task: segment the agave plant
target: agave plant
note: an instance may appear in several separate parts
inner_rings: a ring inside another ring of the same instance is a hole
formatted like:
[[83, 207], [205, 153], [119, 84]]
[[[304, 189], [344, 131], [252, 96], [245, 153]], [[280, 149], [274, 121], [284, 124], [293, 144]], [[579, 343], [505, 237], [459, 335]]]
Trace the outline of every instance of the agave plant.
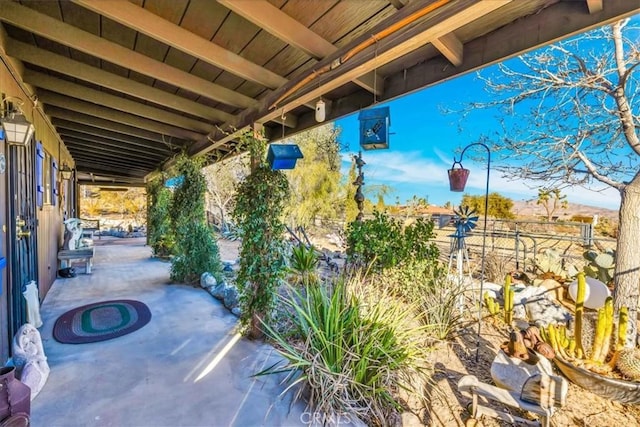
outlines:
[[318, 277], [317, 268], [319, 260], [317, 252], [313, 246], [307, 246], [300, 244], [293, 247], [290, 262], [290, 270], [296, 277], [296, 282], [305, 285], [317, 284], [319, 279]]

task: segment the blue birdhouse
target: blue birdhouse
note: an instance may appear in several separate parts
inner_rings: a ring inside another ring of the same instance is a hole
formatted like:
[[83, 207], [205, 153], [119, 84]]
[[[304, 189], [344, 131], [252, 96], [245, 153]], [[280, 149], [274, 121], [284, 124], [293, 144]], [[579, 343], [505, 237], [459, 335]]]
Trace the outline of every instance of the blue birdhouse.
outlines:
[[294, 144], [270, 144], [268, 150], [267, 159], [268, 163], [272, 170], [290, 169], [294, 169], [296, 164], [297, 160], [303, 158], [303, 155], [298, 145]]
[[389, 106], [379, 108], [364, 110], [359, 113], [360, 129], [360, 145], [364, 150], [385, 149], [389, 148], [389, 139], [390, 113]]

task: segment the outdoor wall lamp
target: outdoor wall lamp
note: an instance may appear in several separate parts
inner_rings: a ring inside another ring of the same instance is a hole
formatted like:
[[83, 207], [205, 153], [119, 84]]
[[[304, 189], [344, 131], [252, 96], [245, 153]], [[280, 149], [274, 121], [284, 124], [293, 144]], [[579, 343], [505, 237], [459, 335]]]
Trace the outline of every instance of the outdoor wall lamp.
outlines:
[[450, 190], [456, 192], [463, 192], [470, 172], [462, 166], [462, 159], [467, 149], [474, 146], [482, 146], [487, 152], [487, 163], [486, 184], [484, 202], [484, 224], [483, 226], [481, 275], [480, 288], [478, 302], [479, 309], [478, 314], [478, 329], [477, 336], [476, 363], [479, 359], [479, 354], [481, 330], [482, 308], [483, 292], [485, 277], [485, 263], [486, 245], [487, 223], [488, 205], [489, 185], [490, 171], [491, 153], [489, 147], [482, 143], [473, 143], [466, 146], [460, 154], [460, 160], [456, 160], [455, 155], [452, 167], [448, 171]]
[[9, 101], [10, 97], [6, 97], [2, 102], [9, 105], [9, 108], [5, 109], [4, 112], [8, 112], [7, 116], [3, 116], [0, 120], [5, 138], [8, 144], [11, 145], [25, 146], [29, 144], [34, 132], [34, 126], [24, 116], [20, 108], [13, 108], [13, 105]]
[[73, 172], [74, 171], [65, 164], [64, 163], [62, 167], [60, 170], [60, 174], [62, 179], [65, 180], [70, 180], [72, 176]]
[[270, 144], [268, 150], [267, 159], [268, 163], [272, 170], [291, 169], [295, 169], [296, 161], [304, 157], [298, 145], [294, 144]]

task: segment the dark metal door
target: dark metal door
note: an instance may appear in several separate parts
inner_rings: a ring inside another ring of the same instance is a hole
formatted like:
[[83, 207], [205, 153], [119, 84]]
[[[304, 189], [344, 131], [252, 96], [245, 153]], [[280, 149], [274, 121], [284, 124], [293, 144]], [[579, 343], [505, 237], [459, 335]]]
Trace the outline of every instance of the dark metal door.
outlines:
[[25, 147], [19, 146], [7, 145], [7, 169], [9, 205], [8, 210], [8, 244], [7, 251], [9, 262], [9, 276], [7, 286], [9, 325], [10, 337], [13, 337], [19, 327], [26, 322], [26, 303], [22, 295], [25, 285], [33, 280], [38, 283], [36, 232], [37, 231], [35, 169], [35, 159], [33, 141]]

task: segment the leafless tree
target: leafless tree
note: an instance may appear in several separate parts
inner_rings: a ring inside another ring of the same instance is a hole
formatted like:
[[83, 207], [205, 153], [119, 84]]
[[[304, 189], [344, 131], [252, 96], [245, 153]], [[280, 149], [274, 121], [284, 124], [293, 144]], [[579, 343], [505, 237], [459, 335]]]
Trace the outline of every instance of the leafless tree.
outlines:
[[207, 184], [207, 191], [206, 195], [207, 205], [207, 211], [213, 214], [221, 231], [225, 231], [230, 212], [233, 208], [235, 197], [237, 184], [245, 177], [248, 172], [248, 160], [246, 156], [236, 156], [229, 159], [216, 163], [205, 168], [203, 170]]
[[[621, 198], [617, 247], [614, 299], [616, 310], [628, 306], [630, 319], [637, 319], [640, 281], [640, 258], [637, 254], [640, 240], [640, 173], [638, 166], [640, 151], [640, 106], [637, 99], [640, 89], [638, 76], [640, 60], [640, 30], [624, 20], [520, 57], [498, 66], [498, 72], [484, 71], [480, 75], [492, 97], [490, 102], [470, 105], [469, 112], [479, 107], [500, 107], [502, 128], [494, 135], [486, 135], [483, 140], [498, 154], [499, 169], [511, 177], [543, 181], [546, 188], [565, 188], [569, 186], [610, 187], [619, 191]], [[631, 321], [626, 345], [633, 345], [637, 333], [635, 321]]]

